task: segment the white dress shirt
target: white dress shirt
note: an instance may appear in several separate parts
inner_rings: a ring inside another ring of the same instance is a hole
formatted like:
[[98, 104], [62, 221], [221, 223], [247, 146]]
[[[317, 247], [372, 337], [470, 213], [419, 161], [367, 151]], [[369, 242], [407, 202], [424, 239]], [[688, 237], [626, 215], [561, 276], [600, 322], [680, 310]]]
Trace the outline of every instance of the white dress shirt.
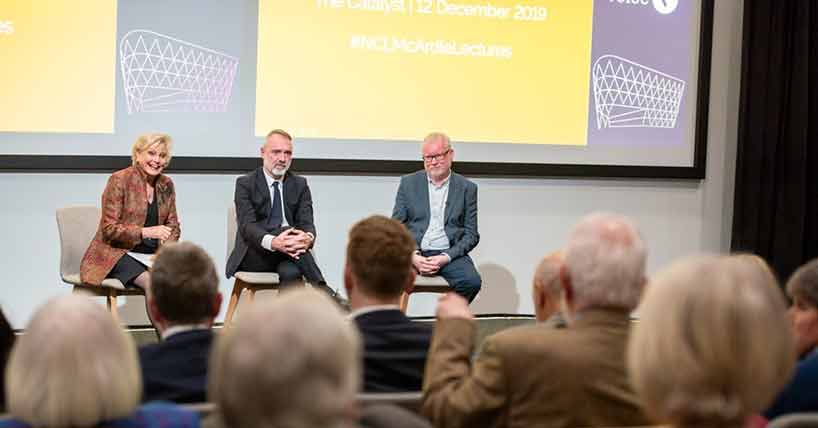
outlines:
[[[280, 197], [281, 209], [282, 227], [289, 226], [289, 224], [284, 213], [284, 195], [283, 176], [278, 179], [273, 178], [265, 170], [264, 173], [270, 195], [271, 204], [273, 207], [273, 200], [275, 196], [275, 189], [273, 185], [276, 181], [278, 184]], [[271, 251], [276, 251], [271, 249], [271, 243], [275, 236], [271, 234], [266, 234], [262, 239], [261, 244], [262, 248]]]
[[428, 190], [429, 196], [430, 218], [429, 225], [422, 238], [420, 246], [421, 250], [445, 250], [450, 248], [450, 243], [445, 231], [445, 209], [449, 191], [449, 186], [451, 175], [451, 174], [438, 186], [432, 183], [431, 179], [428, 179]]

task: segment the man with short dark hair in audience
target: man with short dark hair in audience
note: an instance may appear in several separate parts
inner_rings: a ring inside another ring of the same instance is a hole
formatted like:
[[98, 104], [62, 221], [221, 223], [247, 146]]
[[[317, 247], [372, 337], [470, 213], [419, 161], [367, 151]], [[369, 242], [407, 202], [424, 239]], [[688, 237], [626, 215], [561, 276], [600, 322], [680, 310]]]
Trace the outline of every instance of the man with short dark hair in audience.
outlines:
[[350, 316], [361, 332], [364, 344], [364, 380], [363, 391], [370, 392], [420, 391], [422, 383], [423, 373], [432, 332], [431, 327], [423, 323], [413, 322], [401, 312], [398, 305], [402, 292], [413, 285], [415, 277], [412, 261], [415, 244], [407, 229], [399, 222], [377, 214], [363, 220], [353, 226], [349, 234], [344, 280], [352, 312]]
[[161, 248], [151, 269], [151, 286], [147, 294], [148, 307], [154, 323], [161, 335], [161, 342], [140, 348], [139, 355], [143, 379], [143, 401], [163, 400], [181, 403], [192, 403], [205, 402], [208, 360], [213, 339], [212, 324], [220, 309], [222, 297], [218, 290], [218, 278], [213, 261], [202, 248], [189, 242], [166, 244]]
[[534, 325], [503, 330], [485, 340], [480, 355], [471, 363], [476, 326], [466, 300], [450, 292], [441, 298], [437, 311], [438, 317], [424, 380], [422, 412], [437, 426], [450, 428], [484, 426], [499, 427], [588, 427], [649, 425], [626, 375], [625, 355], [630, 329], [629, 314], [638, 304], [645, 281], [644, 272], [646, 253], [643, 242], [635, 228], [627, 219], [611, 214], [595, 214], [582, 219], [573, 231], [564, 252], [564, 265], [561, 269], [562, 298], [567, 327], [560, 329]]

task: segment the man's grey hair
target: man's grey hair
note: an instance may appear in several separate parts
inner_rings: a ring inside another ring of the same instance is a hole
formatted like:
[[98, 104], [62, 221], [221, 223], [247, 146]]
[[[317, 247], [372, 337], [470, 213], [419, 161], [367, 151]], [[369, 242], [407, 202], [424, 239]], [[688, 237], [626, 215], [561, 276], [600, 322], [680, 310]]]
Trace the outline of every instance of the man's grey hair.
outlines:
[[451, 144], [450, 139], [448, 135], [442, 132], [432, 132], [425, 137], [423, 141], [422, 146], [424, 146], [428, 143], [433, 142], [439, 140], [443, 140], [444, 144], [447, 149], [451, 148]]
[[86, 296], [70, 295], [51, 299], [38, 309], [11, 353], [6, 371], [7, 410], [15, 417], [32, 426], [96, 426], [99, 422], [127, 416], [138, 406], [142, 391], [141, 377], [134, 343], [115, 322], [103, 306]]
[[576, 310], [592, 307], [616, 307], [632, 310], [639, 304], [645, 275], [646, 249], [643, 241], [635, 225], [624, 216], [608, 213], [594, 213], [583, 218], [574, 228], [565, 249], [565, 267], [573, 287]]
[[342, 427], [348, 423], [349, 411], [355, 400], [360, 384], [361, 345], [358, 334], [329, 297], [312, 289], [300, 289], [284, 293], [279, 297], [255, 304], [218, 339], [210, 364], [208, 391], [209, 400], [218, 404], [227, 428], [257, 428], [272, 427], [281, 428]]

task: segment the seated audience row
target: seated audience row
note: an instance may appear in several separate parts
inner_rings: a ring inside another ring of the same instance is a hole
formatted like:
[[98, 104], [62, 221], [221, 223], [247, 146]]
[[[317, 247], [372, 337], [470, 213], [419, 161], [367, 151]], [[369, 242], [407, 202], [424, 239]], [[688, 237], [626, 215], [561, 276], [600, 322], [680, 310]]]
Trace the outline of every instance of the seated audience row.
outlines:
[[[222, 301], [217, 289], [218, 280], [212, 260], [199, 246], [185, 242], [163, 245], [151, 270], [147, 304], [161, 333], [161, 342], [140, 349], [142, 377], [133, 341], [117, 326], [103, 306], [84, 296], [74, 295], [53, 299], [38, 310], [12, 354], [8, 367], [9, 410], [13, 418], [0, 420], [0, 427], [66, 427], [81, 426], [192, 427], [200, 425], [198, 414], [172, 404], [153, 401], [197, 402], [214, 401], [220, 411], [207, 423], [214, 427], [351, 427], [359, 425], [374, 428], [393, 426], [428, 428], [429, 423], [401, 408], [380, 405], [360, 409], [356, 401], [360, 386], [362, 356], [359, 332], [326, 294], [302, 289], [285, 292], [278, 298], [248, 307], [235, 325], [223, 333], [211, 353], [212, 323]], [[396, 221], [382, 217], [374, 219], [392, 225], [397, 238], [408, 237], [408, 232]], [[411, 249], [404, 252], [408, 271]], [[139, 406], [140, 397], [149, 403]]]
[[[154, 403], [139, 405], [139, 401], [214, 402], [219, 410], [208, 423], [214, 427], [326, 427], [428, 425], [424, 421], [390, 406], [377, 412], [358, 407], [356, 392], [423, 390], [422, 413], [438, 427], [514, 426], [595, 427], [667, 424], [676, 427], [746, 427], [764, 421], [756, 416], [765, 409], [768, 419], [795, 411], [816, 410], [813, 390], [818, 380], [814, 348], [818, 343], [818, 260], [801, 267], [790, 279], [786, 289], [794, 301], [789, 320], [776, 278], [760, 259], [730, 256], [702, 256], [677, 262], [645, 281], [646, 248], [638, 230], [628, 219], [612, 214], [594, 214], [580, 220], [562, 250], [545, 257], [535, 271], [532, 294], [538, 324], [508, 329], [488, 337], [474, 359], [476, 325], [466, 300], [453, 292], [440, 298], [435, 327], [410, 321], [397, 307], [398, 299], [414, 282], [412, 237], [401, 223], [383, 216], [371, 216], [350, 229], [344, 280], [353, 311], [347, 318], [325, 293], [301, 289], [284, 292], [279, 297], [247, 307], [238, 321], [215, 341], [210, 327], [222, 303], [213, 259], [192, 242], [163, 245], [150, 272], [147, 306], [163, 340], [136, 351], [132, 342], [98, 303], [77, 295], [54, 299], [39, 309], [11, 353], [6, 373], [9, 411], [14, 418], [0, 421], [0, 427], [54, 427], [107, 425], [180, 427], [200, 425], [197, 414], [170, 404]], [[796, 352], [802, 359], [790, 384], [773, 400], [790, 379]], [[640, 302], [637, 324], [629, 317]]]

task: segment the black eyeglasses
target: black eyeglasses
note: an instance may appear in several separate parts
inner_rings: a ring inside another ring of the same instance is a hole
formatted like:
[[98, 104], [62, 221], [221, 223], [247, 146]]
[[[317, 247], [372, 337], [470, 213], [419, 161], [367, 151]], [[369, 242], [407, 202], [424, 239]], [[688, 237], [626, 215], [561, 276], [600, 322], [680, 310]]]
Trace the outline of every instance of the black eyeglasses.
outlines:
[[423, 160], [427, 162], [439, 161], [443, 159], [451, 150], [451, 148], [450, 148], [438, 154], [428, 155], [426, 155], [422, 156]]

